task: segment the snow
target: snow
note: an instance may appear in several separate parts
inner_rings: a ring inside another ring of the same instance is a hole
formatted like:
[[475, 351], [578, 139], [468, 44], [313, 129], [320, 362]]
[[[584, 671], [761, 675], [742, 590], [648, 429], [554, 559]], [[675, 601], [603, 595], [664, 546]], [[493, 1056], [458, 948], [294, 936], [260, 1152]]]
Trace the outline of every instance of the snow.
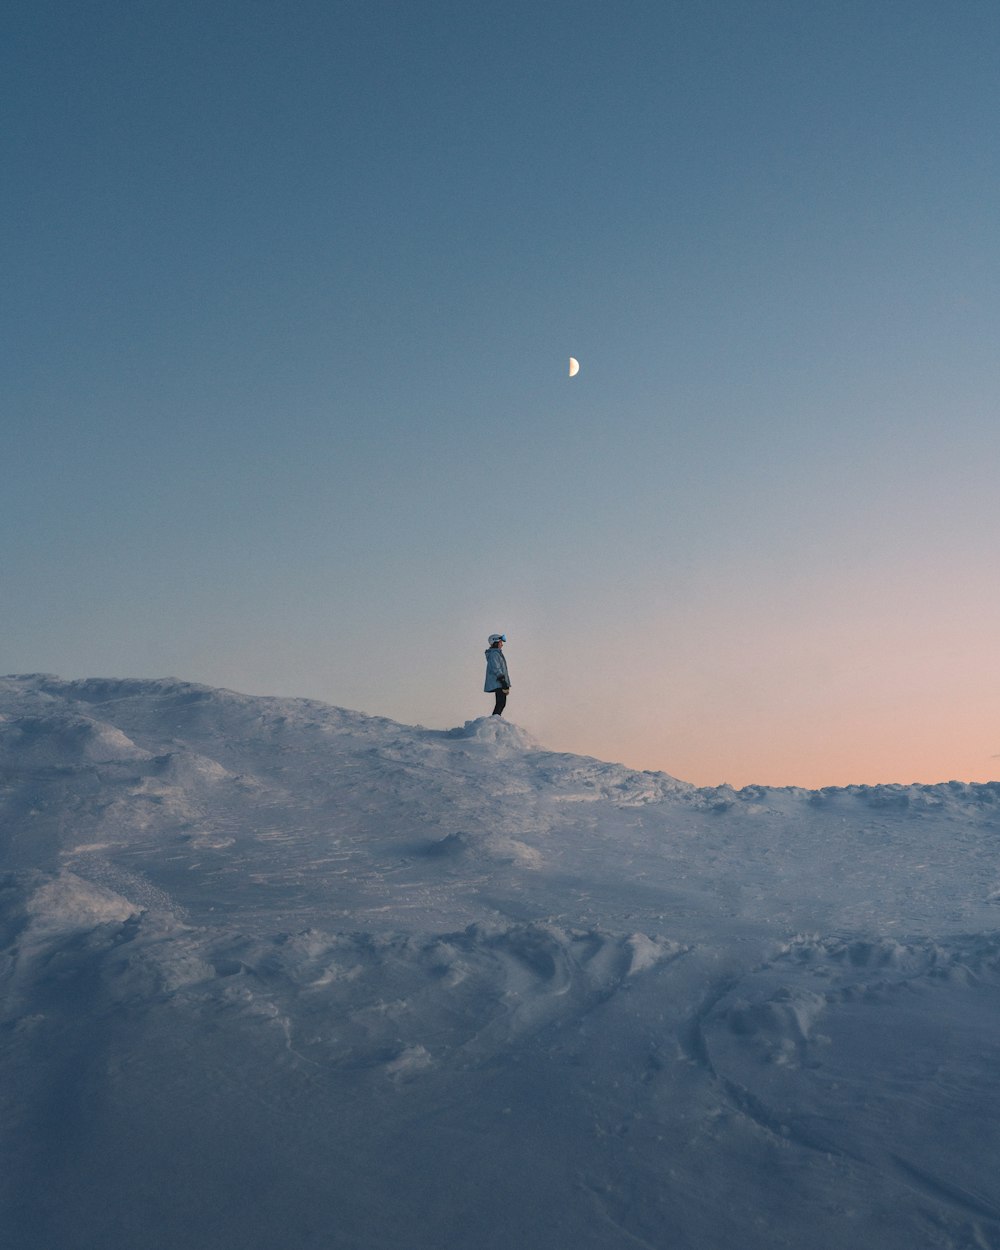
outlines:
[[1000, 784], [891, 785], [830, 790], [695, 788], [666, 775], [549, 751], [507, 719], [481, 718], [446, 732], [407, 726], [306, 700], [257, 698], [171, 680], [62, 680], [42, 674], [0, 679], [0, 837], [2, 841], [2, 1227], [21, 1250], [145, 1247], [151, 1250], [618, 1248], [1000, 1248], [1000, 855]]

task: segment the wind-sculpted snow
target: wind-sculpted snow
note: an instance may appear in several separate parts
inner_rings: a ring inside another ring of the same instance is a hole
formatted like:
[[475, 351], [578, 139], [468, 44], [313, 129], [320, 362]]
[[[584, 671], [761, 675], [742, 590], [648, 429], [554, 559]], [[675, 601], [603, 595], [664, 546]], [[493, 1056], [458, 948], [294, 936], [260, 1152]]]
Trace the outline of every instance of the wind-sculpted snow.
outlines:
[[410, 727], [309, 701], [256, 698], [169, 680], [62, 680], [42, 675], [0, 680], [1, 1163], [4, 1242], [28, 1250], [143, 1247], [152, 1250], [382, 1250], [776, 1247], [1000, 1250], [1000, 934], [1000, 785], [880, 786], [836, 790], [696, 789], [668, 776], [548, 751], [513, 723], [488, 716], [445, 731]]

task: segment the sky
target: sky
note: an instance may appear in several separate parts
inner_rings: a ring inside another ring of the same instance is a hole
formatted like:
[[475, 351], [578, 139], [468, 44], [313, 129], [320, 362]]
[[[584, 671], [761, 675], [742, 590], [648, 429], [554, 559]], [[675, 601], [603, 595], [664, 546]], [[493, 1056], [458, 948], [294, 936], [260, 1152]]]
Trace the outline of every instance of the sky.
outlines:
[[804, 786], [1000, 777], [1000, 588], [996, 572], [1000, 370], [1000, 7], [991, 1], [651, 0], [229, 2], [11, 0], [0, 22], [2, 281], [0, 285], [0, 672], [180, 677], [252, 693], [303, 696], [434, 728], [457, 725], [492, 708], [482, 689], [487, 634], [505, 631], [513, 686], [507, 714], [550, 747], [665, 771], [691, 782]]

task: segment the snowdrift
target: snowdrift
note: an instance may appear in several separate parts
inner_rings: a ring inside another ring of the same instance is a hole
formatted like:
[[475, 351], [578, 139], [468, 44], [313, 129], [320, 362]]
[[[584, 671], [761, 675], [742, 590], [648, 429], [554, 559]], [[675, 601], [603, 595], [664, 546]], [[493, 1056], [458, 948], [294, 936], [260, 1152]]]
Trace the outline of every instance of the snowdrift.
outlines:
[[354, 1248], [670, 1248], [999, 1247], [1000, 1047], [1000, 785], [883, 786], [822, 791], [698, 789], [665, 775], [547, 751], [516, 725], [491, 717], [437, 732], [306, 701], [256, 698], [175, 681], [64, 680], [37, 675], [0, 680], [0, 838], [2, 842], [2, 1223], [10, 1243], [27, 1250]]

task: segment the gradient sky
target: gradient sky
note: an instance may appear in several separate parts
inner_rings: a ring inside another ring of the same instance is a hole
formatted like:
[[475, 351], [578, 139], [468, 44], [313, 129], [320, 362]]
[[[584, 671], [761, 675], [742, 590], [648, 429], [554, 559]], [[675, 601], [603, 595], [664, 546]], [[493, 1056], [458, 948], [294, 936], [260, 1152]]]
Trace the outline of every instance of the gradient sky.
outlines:
[[3, 191], [0, 671], [179, 677], [256, 693], [302, 696], [441, 728], [489, 711], [481, 686], [487, 633], [506, 630], [513, 689], [507, 713], [551, 747], [663, 770], [697, 783], [810, 785], [1000, 777], [1000, 419], [1000, 6], [993, 0], [545, 0], [488, 5], [477, 0], [86, 0], [8, 0], [0, 33]]

